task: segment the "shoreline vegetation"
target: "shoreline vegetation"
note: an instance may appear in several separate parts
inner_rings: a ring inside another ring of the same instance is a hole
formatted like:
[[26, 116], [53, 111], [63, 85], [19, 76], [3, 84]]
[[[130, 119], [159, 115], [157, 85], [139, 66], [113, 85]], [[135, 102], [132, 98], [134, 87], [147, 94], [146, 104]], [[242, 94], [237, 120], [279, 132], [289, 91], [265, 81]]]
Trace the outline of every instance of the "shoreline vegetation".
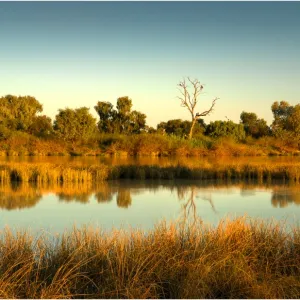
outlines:
[[107, 233], [98, 228], [81, 227], [57, 236], [42, 233], [38, 236], [33, 236], [27, 232], [13, 232], [7, 228], [1, 231], [0, 240], [0, 298], [95, 298], [130, 298], [143, 299], [170, 298], [174, 299], [195, 298], [202, 299], [211, 298], [258, 299], [291, 298], [300, 299], [300, 232], [299, 227], [289, 228], [282, 222], [264, 221], [244, 217], [233, 220], [224, 219], [215, 227], [210, 227], [199, 219], [192, 223], [183, 220], [171, 223], [161, 222], [154, 229], [147, 232], [132, 229], [128, 232], [124, 228]]
[[[132, 109], [133, 105], [132, 100], [127, 96], [117, 98], [116, 108], [111, 102], [98, 101], [93, 108], [99, 118], [94, 118], [88, 107], [58, 109], [58, 113], [53, 120], [46, 115], [41, 115], [44, 106], [35, 98], [31, 96], [21, 96], [7, 95], [0, 98], [0, 156], [152, 156], [165, 157], [176, 156], [180, 157], [227, 156], [255, 156], [300, 155], [300, 104], [292, 105], [285, 101], [274, 102], [271, 107], [273, 118], [272, 123], [268, 125], [266, 120], [259, 118], [255, 113], [243, 111], [237, 124], [230, 119], [212, 121], [207, 124], [203, 118], [213, 112], [217, 99], [213, 100], [210, 108], [202, 113], [196, 112], [197, 99], [204, 86], [197, 80], [191, 81], [188, 77], [188, 81], [184, 81], [179, 84], [180, 88], [185, 90], [181, 103], [191, 114], [190, 121], [176, 118], [171, 120], [164, 120], [157, 124], [155, 128], [146, 124], [147, 115], [143, 113]], [[188, 92], [189, 86], [195, 88], [194, 92]]]
[[100, 134], [97, 138], [91, 139], [87, 142], [82, 143], [71, 143], [54, 138], [40, 138], [23, 133], [19, 133], [4, 140], [0, 140], [0, 157], [29, 156], [93, 156], [116, 157], [148, 156], [157, 157], [202, 157], [247, 156], [251, 157], [258, 156], [300, 156], [300, 149], [294, 145], [289, 144], [284, 140], [278, 139], [274, 137], [263, 137], [259, 139], [255, 139], [249, 138], [243, 142], [238, 142], [231, 138], [222, 138], [214, 139], [204, 136], [189, 140], [184, 138], [173, 135], [151, 134], [146, 133], [133, 135], [105, 134]]
[[177, 164], [173, 165], [108, 165], [100, 163], [96, 164], [87, 164], [72, 162], [63, 164], [51, 163], [32, 163], [24, 162], [20, 163], [6, 162], [0, 163], [0, 183], [19, 182], [54, 183], [74, 183], [97, 182], [108, 180], [126, 179], [151, 180], [161, 179], [166, 180], [186, 179], [195, 180], [255, 180], [259, 182], [270, 182], [274, 180], [280, 180], [298, 184], [300, 183], [300, 162], [287, 162], [265, 163], [261, 162], [255, 163], [248, 162], [242, 163], [235, 162], [219, 163], [209, 163], [205, 161], [196, 163], [192, 163], [184, 165]]

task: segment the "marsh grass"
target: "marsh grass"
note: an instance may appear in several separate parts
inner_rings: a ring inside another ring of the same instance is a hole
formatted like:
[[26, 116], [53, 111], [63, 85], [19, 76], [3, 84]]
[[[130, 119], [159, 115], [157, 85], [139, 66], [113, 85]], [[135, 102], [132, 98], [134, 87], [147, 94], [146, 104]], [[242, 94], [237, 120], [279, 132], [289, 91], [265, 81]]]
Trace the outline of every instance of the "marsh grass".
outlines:
[[42, 235], [34, 237], [24, 231], [14, 234], [8, 229], [2, 230], [0, 241], [0, 298], [176, 298], [300, 298], [300, 235], [299, 226], [288, 230], [283, 223], [266, 222], [244, 218], [233, 220], [222, 220], [216, 228], [204, 225], [200, 219], [193, 225], [182, 222], [168, 224], [164, 221], [147, 233], [139, 230], [124, 231], [116, 230], [108, 234], [100, 230], [85, 227], [59, 236]]
[[75, 164], [63, 165], [47, 163], [2, 163], [0, 166], [0, 181], [5, 183], [10, 182], [28, 182], [47, 183], [70, 182], [76, 183], [81, 182], [97, 181], [101, 181], [106, 179], [108, 175], [108, 170], [107, 166], [101, 164], [89, 166], [83, 166], [80, 164]]
[[162, 166], [158, 165], [121, 165], [87, 164], [74, 163], [62, 164], [40, 163], [1, 163], [0, 168], [0, 182], [5, 183], [18, 181], [23, 182], [51, 183], [68, 182], [76, 183], [89, 182], [97, 182], [110, 179], [163, 179], [172, 180], [176, 179], [217, 180], [257, 180], [260, 182], [270, 182], [273, 180], [280, 180], [292, 182], [297, 184], [300, 183], [300, 162], [266, 163], [233, 163], [209, 163], [200, 161], [199, 163], [189, 163], [182, 165], [166, 165]]

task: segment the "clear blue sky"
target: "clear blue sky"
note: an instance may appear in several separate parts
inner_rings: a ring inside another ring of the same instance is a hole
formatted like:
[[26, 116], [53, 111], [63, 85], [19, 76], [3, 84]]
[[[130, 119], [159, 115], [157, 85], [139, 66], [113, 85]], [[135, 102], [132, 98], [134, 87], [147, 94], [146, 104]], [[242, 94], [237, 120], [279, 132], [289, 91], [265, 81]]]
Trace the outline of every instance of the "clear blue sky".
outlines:
[[294, 105], [300, 102], [300, 2], [0, 2], [0, 96], [8, 94], [35, 96], [44, 106], [44, 113], [53, 118], [59, 108], [88, 106], [94, 114], [93, 106], [99, 101], [109, 101], [115, 105], [117, 97], [128, 95], [133, 101], [133, 108], [146, 113], [148, 124], [155, 125], [161, 121], [177, 118], [187, 119], [191, 116], [180, 106], [176, 84], [185, 76], [197, 77], [205, 86], [205, 93], [199, 103], [198, 111], [205, 110], [215, 96], [220, 97], [214, 113], [205, 121], [229, 118], [237, 122], [240, 114], [243, 110], [256, 113], [270, 123], [272, 119], [271, 104], [275, 101], [285, 100]]

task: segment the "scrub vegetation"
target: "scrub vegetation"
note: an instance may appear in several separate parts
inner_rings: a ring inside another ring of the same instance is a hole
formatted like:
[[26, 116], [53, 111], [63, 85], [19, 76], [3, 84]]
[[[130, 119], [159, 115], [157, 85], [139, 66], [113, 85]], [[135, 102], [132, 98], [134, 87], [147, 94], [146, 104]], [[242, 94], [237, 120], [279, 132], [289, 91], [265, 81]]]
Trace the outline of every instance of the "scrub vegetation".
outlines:
[[40, 155], [44, 156], [69, 155], [73, 156], [84, 155], [105, 155], [128, 156], [142, 155], [151, 156], [203, 156], [207, 155], [222, 156], [252, 156], [275, 155], [300, 155], [300, 103], [294, 106], [285, 101], [274, 102], [271, 108], [274, 118], [272, 124], [268, 125], [266, 121], [258, 117], [255, 113], [243, 111], [240, 116], [240, 122], [236, 123], [230, 120], [218, 120], [206, 124], [203, 118], [212, 112], [216, 105], [217, 98], [213, 100], [210, 108], [199, 113], [195, 113], [203, 87], [198, 80], [189, 80], [195, 90], [190, 91], [186, 81], [181, 82], [179, 86], [181, 93], [179, 98], [183, 107], [188, 109], [191, 114], [191, 121], [176, 119], [160, 122], [154, 129], [146, 124], [146, 114], [132, 109], [133, 104], [131, 99], [127, 96], [118, 98], [116, 108], [109, 102], [100, 101], [94, 106], [99, 118], [94, 118], [87, 107], [59, 109], [53, 121], [47, 115], [41, 115], [43, 109], [41, 103], [35, 97], [6, 95], [0, 98], [0, 156]]

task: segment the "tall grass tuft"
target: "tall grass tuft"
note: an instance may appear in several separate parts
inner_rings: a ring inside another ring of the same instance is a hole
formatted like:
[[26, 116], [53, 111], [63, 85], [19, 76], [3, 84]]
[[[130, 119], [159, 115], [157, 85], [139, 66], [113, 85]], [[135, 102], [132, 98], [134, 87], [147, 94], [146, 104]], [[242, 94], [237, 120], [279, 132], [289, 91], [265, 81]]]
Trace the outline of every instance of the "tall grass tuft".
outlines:
[[0, 241], [0, 298], [176, 298], [300, 298], [300, 234], [299, 227], [287, 228], [281, 223], [265, 222], [240, 218], [232, 221], [222, 220], [217, 227], [211, 227], [198, 220], [194, 225], [183, 223], [160, 223], [151, 232], [118, 230], [108, 233], [85, 227], [63, 235], [54, 237], [41, 236], [35, 237], [23, 232], [13, 233], [8, 229], [2, 230]]

